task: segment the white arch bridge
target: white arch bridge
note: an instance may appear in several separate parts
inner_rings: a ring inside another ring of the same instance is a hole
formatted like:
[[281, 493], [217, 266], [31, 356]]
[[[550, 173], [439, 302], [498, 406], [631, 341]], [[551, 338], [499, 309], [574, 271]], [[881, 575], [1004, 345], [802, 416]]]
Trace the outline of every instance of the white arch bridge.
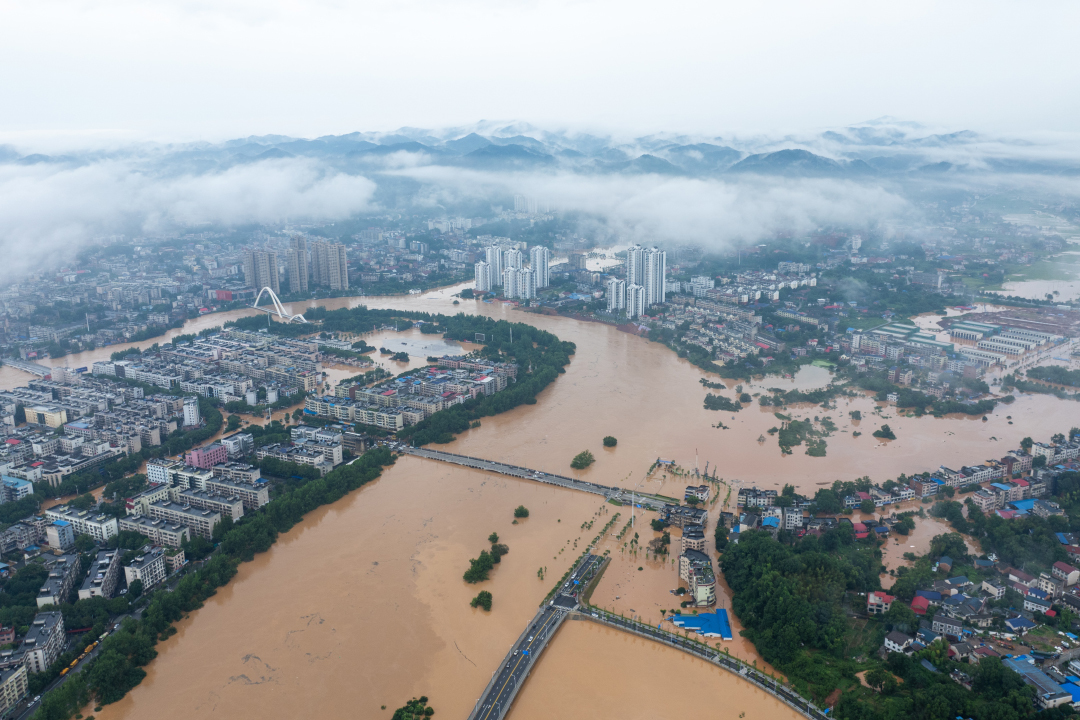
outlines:
[[[298, 314], [294, 315], [289, 313], [282, 304], [277, 296], [270, 287], [263, 287], [259, 292], [252, 306], [253, 308], [261, 310], [269, 314], [278, 316], [279, 318], [288, 322], [293, 322], [308, 323], [302, 314]], [[268, 294], [273, 305], [272, 309], [268, 307], [262, 308], [258, 306], [264, 293]]]

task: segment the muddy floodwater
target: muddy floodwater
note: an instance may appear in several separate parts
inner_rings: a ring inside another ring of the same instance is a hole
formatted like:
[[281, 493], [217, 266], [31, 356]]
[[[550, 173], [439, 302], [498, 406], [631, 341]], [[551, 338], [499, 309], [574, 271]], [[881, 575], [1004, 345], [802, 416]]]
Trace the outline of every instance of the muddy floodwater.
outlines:
[[[615, 511], [598, 497], [406, 457], [379, 480], [306, 519], [254, 562], [244, 564], [237, 579], [179, 625], [177, 634], [162, 644], [145, 681], [122, 701], [96, 714], [98, 718], [315, 717], [385, 718], [412, 696], [427, 695], [441, 717], [464, 717], [546, 593]], [[829, 416], [836, 425], [824, 457], [808, 457], [801, 446], [785, 457], [768, 429], [781, 425], [774, 409], [750, 405], [735, 414], [704, 410], [703, 372], [664, 347], [606, 325], [522, 312], [511, 304], [464, 301], [454, 307], [451, 288], [406, 298], [348, 298], [292, 304], [292, 313], [319, 303], [332, 308], [360, 305], [450, 313], [465, 312], [532, 324], [577, 344], [577, 355], [537, 402], [483, 421], [442, 449], [680, 498], [694, 468], [716, 470], [734, 496], [740, 485], [779, 489], [787, 482], [808, 495], [833, 482], [868, 475], [875, 481], [1000, 457], [1026, 436], [1046, 438], [1073, 425], [1072, 405], [1048, 395], [1022, 396], [987, 417], [909, 418], [868, 398], [838, 398], [838, 408], [792, 407], [783, 412], [798, 419]], [[684, 654], [576, 621], [560, 631], [521, 695], [513, 717], [668, 717], [696, 710], [725, 717], [786, 717], [790, 710], [727, 674]], [[677, 574], [668, 559], [620, 554], [613, 542], [613, 566], [597, 588], [595, 602], [655, 620], [676, 601]], [[494, 530], [511, 549], [486, 584], [468, 586], [460, 577]], [[744, 384], [746, 392], [823, 386], [832, 378], [827, 367], [811, 367], [792, 378], [768, 378]], [[366, 336], [370, 344], [426, 353], [435, 338], [411, 330]], [[111, 354], [113, 346], [52, 362], [79, 368]], [[240, 311], [198, 318], [177, 332], [189, 333], [247, 313]], [[483, 588], [494, 593], [491, 614], [469, 607], [469, 599]], [[583, 472], [569, 469], [571, 457], [588, 448], [597, 461]], [[0, 370], [0, 386], [25, 383], [29, 376], [6, 366]], [[658, 457], [675, 461], [682, 470], [645, 476]], [[733, 654], [754, 659], [750, 644], [738, 638], [728, 643]], [[396, 373], [425, 360], [412, 355], [408, 365], [384, 361], [375, 353], [373, 359]], [[869, 433], [888, 422], [898, 439], [884, 443]], [[333, 366], [331, 382], [362, 372], [359, 367]], [[512, 525], [512, 509], [522, 503], [533, 512], [528, 520]], [[730, 607], [730, 592], [720, 586], [720, 605]], [[616, 448], [602, 447], [606, 434], [619, 439]], [[711, 505], [709, 536], [721, 507]], [[641, 543], [657, 537], [645, 524]], [[735, 382], [719, 393], [733, 399]], [[717, 687], [726, 699], [717, 712]], [[676, 530], [671, 553], [678, 555]]]
[[587, 621], [565, 622], [554, 641], [541, 657], [516, 700], [509, 716], [513, 720], [591, 720], [602, 718], [641, 720], [699, 717], [721, 720], [784, 720], [803, 717], [774, 697], [712, 664], [660, 644]]

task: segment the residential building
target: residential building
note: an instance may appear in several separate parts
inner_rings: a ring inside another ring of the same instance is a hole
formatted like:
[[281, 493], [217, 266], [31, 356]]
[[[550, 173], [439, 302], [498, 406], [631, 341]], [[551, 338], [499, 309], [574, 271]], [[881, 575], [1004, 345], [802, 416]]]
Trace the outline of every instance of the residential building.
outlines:
[[1044, 614], [1048, 611], [1052, 609], [1052, 603], [1053, 602], [1029, 595], [1024, 597], [1024, 601], [1023, 608], [1028, 611], [1042, 613]]
[[868, 614], [883, 614], [889, 610], [896, 598], [883, 592], [877, 591], [871, 591], [867, 596], [867, 610]]
[[5, 716], [9, 710], [16, 706], [28, 693], [28, 676], [26, 664], [0, 671], [0, 716]]
[[1000, 599], [1004, 596], [1006, 589], [1003, 585], [997, 584], [985, 579], [979, 587], [993, 599]]
[[130, 516], [119, 519], [119, 528], [124, 531], [137, 532], [146, 536], [155, 545], [174, 547], [180, 547], [185, 540], [190, 541], [191, 537], [191, 530], [186, 525], [182, 525], [159, 518], [152, 518], [146, 515]]
[[120, 561], [117, 550], [99, 550], [88, 574], [79, 591], [79, 599], [88, 599], [92, 597], [102, 597], [107, 599], [112, 597], [119, 577]]
[[705, 529], [702, 525], [688, 525], [683, 528], [681, 543], [681, 550], [684, 552], [689, 549], [704, 553], [706, 548]]
[[183, 401], [183, 418], [185, 427], [193, 427], [201, 424], [201, 415], [198, 402], [198, 398], [191, 396], [186, 396]]
[[88, 510], [83, 510], [65, 505], [61, 505], [46, 509], [45, 514], [47, 519], [55, 521], [65, 521], [70, 524], [74, 535], [84, 534], [90, 536], [96, 543], [105, 543], [108, 539], [117, 535], [118, 529], [117, 518], [103, 514], [95, 514]]
[[494, 286], [491, 265], [485, 261], [480, 261], [475, 264], [474, 271], [474, 278], [475, 282], [474, 289], [475, 293], [484, 293], [491, 292]]
[[165, 550], [161, 548], [144, 548], [141, 554], [136, 557], [132, 563], [124, 567], [126, 581], [129, 588], [136, 579], [142, 581], [143, 589], [149, 589], [166, 578]]
[[34, 490], [33, 483], [24, 479], [12, 477], [5, 475], [0, 478], [0, 504], [17, 501], [32, 494]]
[[307, 293], [309, 284], [309, 265], [306, 239], [301, 236], [294, 236], [290, 241], [290, 248], [287, 254], [289, 290], [293, 293], [302, 292]]
[[550, 286], [550, 269], [551, 252], [547, 247], [541, 246], [535, 246], [530, 249], [530, 265], [535, 275], [536, 289], [542, 289]]
[[697, 607], [711, 606], [716, 602], [715, 578], [709, 557], [703, 552], [690, 549], [683, 552], [679, 559], [679, 577], [688, 584], [691, 601]]
[[626, 300], [627, 296], [626, 287], [626, 281], [613, 278], [607, 282], [606, 301], [607, 299], [607, 311], [610, 313], [617, 313], [626, 309]]
[[645, 313], [646, 308], [644, 288], [640, 285], [632, 284], [627, 286], [626, 291], [626, 295], [625, 310], [627, 317], [631, 319], [639, 317]]
[[280, 287], [277, 254], [273, 251], [245, 249], [243, 259], [243, 269], [247, 285], [258, 291], [265, 287], [269, 288], [276, 294], [280, 294]]
[[200, 448], [196, 448], [189, 452], [187, 458], [187, 464], [193, 467], [204, 469], [211, 469], [214, 465], [227, 463], [228, 459], [228, 453], [224, 445], [220, 443], [214, 443]]
[[65, 551], [74, 547], [75, 535], [72, 527], [70, 523], [62, 520], [58, 520], [53, 522], [46, 527], [46, 534], [47, 544], [52, 548], [58, 550]]
[[221, 438], [220, 443], [226, 450], [229, 459], [234, 459], [239, 457], [243, 457], [254, 451], [254, 440], [252, 434], [243, 432], [237, 432]]
[[201, 510], [170, 501], [161, 501], [149, 504], [149, 518], [154, 519], [161, 519], [171, 524], [187, 526], [193, 534], [209, 539], [212, 535], [214, 527], [221, 521], [221, 514], [210, 510]]
[[62, 603], [67, 601], [69, 594], [81, 570], [80, 560], [77, 554], [59, 556], [51, 564], [47, 563], [49, 574], [39, 591], [36, 600], [39, 608], [49, 605], [58, 606]]
[[62, 613], [58, 611], [37, 613], [34, 618], [29, 630], [15, 653], [22, 656], [27, 672], [38, 673], [46, 671], [59, 656], [65, 646], [65, 631]]
[[328, 286], [333, 290], [345, 290], [349, 288], [346, 251], [345, 245], [318, 241], [313, 244], [312, 251], [312, 267], [315, 284]]
[[1051, 569], [1053, 576], [1064, 581], [1065, 586], [1074, 586], [1080, 579], [1080, 570], [1066, 563], [1058, 561], [1054, 563]]
[[962, 621], [958, 619], [950, 617], [939, 612], [933, 619], [931, 628], [933, 632], [957, 638], [962, 637]]
[[910, 645], [914, 642], [914, 638], [901, 632], [894, 630], [886, 635], [884, 645], [887, 652], [905, 652]]

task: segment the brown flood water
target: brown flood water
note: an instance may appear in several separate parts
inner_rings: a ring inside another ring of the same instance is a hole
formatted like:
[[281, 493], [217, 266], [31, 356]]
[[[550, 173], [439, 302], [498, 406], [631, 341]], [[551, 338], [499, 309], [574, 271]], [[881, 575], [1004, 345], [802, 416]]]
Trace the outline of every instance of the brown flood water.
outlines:
[[[101, 718], [357, 716], [382, 719], [411, 696], [428, 695], [441, 716], [466, 716], [508, 647], [534, 613], [547, 590], [610, 517], [595, 497], [406, 457], [371, 486], [313, 514], [252, 563], [244, 564], [237, 579], [180, 626], [177, 635], [161, 645], [146, 680], [121, 702], [96, 715]], [[782, 455], [768, 429], [779, 424], [772, 411], [751, 406], [734, 415], [703, 410], [702, 372], [663, 347], [605, 325], [524, 313], [503, 304], [452, 301], [452, 288], [412, 297], [339, 299], [294, 305], [293, 312], [309, 305], [393, 307], [439, 312], [466, 311], [533, 324], [576, 343], [578, 350], [566, 372], [531, 405], [482, 421], [482, 427], [468, 431], [446, 449], [629, 488], [639, 486], [656, 457], [674, 459], [685, 468], [719, 466], [720, 477], [776, 489], [789, 482], [808, 494], [835, 480], [870, 475], [875, 480], [1000, 456], [1026, 436], [1049, 436], [1070, 421], [1062, 402], [1050, 396], [1024, 397], [981, 422], [977, 419], [900, 418], [868, 399], [841, 400], [838, 410], [788, 409], [793, 417], [831, 416], [839, 427], [824, 458]], [[566, 707], [546, 716], [595, 717], [600, 714], [585, 701], [570, 702], [577, 682], [605, 688], [592, 702], [621, 708], [632, 717], [669, 717], [673, 702], [715, 713], [712, 693], [645, 692], [635, 671], [648, 666], [650, 676], [671, 678], [699, 661], [660, 646], [571, 622], [546, 652], [585, 656], [580, 638], [601, 639], [590, 657], [611, 658], [601, 663], [542, 661], [520, 700], [522, 717], [540, 712], [530, 687], [544, 681], [567, 686], [567, 694], [545, 700]], [[599, 604], [626, 606], [651, 619], [671, 603], [678, 578], [668, 562], [645, 560], [618, 557], [593, 598]], [[469, 587], [460, 576], [494, 529], [512, 549], [486, 584]], [[731, 682], [726, 707], [753, 709], [759, 691], [703, 664], [699, 671]], [[752, 387], [815, 386], [828, 382], [828, 372], [817, 367], [791, 380], [768, 378]], [[641, 489], [681, 497], [688, 478], [654, 476]], [[494, 609], [489, 616], [467, 605], [480, 588], [494, 593]], [[118, 349], [113, 347], [57, 361], [70, 366], [85, 365]], [[588, 448], [598, 461], [585, 471], [571, 471], [570, 458]], [[198, 318], [181, 332], [218, 325], [239, 312]], [[888, 422], [899, 438], [886, 444], [868, 435], [880, 422]], [[522, 502], [534, 512], [525, 522], [511, 526], [511, 509]], [[756, 657], [747, 643], [738, 638], [724, 645], [747, 659]], [[420, 341], [419, 333], [410, 329], [379, 340]], [[20, 384], [27, 376], [5, 367], [0, 372], [0, 385], [11, 372]], [[601, 447], [605, 434], [619, 438], [617, 448]], [[864, 413], [859, 427], [847, 419], [849, 410]], [[721, 587], [720, 605], [730, 607], [729, 593]], [[655, 536], [643, 522], [642, 543]], [[347, 367], [334, 381], [360, 371]], [[537, 578], [539, 567], [547, 567], [547, 580]], [[596, 516], [593, 530], [579, 527]], [[715, 429], [718, 420], [732, 429]]]
[[623, 718], [630, 720], [653, 720], [695, 717], [756, 720], [802, 717], [790, 708], [763, 691], [704, 661], [660, 644], [587, 621], [567, 621], [539, 660], [515, 701], [510, 717], [516, 720]]

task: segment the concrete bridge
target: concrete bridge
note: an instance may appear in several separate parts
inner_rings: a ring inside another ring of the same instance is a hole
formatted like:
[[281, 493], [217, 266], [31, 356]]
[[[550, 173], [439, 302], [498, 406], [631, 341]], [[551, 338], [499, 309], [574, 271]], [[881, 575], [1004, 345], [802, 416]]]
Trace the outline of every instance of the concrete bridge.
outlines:
[[590, 554], [582, 558], [549, 603], [545, 603], [516, 641], [493, 675], [491, 680], [469, 716], [469, 720], [502, 720], [508, 712], [513, 701], [541, 653], [567, 616], [579, 606], [579, 593], [602, 567], [603, 558]]
[[397, 449], [402, 453], [491, 472], [590, 493], [601, 496], [608, 500], [616, 500], [624, 504], [633, 504], [651, 510], [661, 510], [665, 503], [656, 499], [627, 491], [621, 488], [602, 485], [565, 476], [543, 472], [505, 463], [424, 448], [402, 446]]
[[51, 374], [52, 368], [25, 360], [17, 359], [5, 358], [4, 363], [17, 369], [43, 377]]

